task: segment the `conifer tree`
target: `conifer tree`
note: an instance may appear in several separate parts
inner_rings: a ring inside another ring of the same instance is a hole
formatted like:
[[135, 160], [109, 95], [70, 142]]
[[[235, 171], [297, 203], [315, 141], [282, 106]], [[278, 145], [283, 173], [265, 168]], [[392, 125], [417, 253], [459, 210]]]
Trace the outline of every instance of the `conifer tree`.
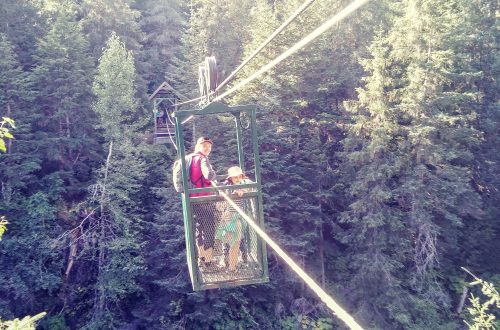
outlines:
[[[45, 38], [41, 39], [35, 55], [36, 66], [30, 74], [29, 78], [35, 97], [34, 101], [37, 105], [27, 117], [30, 119], [33, 130], [37, 132], [37, 137], [33, 143], [33, 148], [39, 148], [38, 154], [42, 156], [47, 163], [52, 162], [57, 163], [61, 179], [66, 181], [66, 195], [68, 200], [81, 199], [85, 192], [85, 186], [90, 179], [90, 167], [89, 156], [96, 144], [91, 140], [93, 128], [93, 116], [90, 110], [91, 93], [92, 62], [88, 52], [88, 45], [76, 20], [76, 8], [71, 2], [67, 1], [57, 5], [52, 18], [53, 22]], [[71, 172], [83, 175], [80, 180], [74, 181]]]
[[[17, 61], [13, 52], [12, 46], [6, 35], [0, 33], [0, 55], [3, 60], [0, 63], [0, 104], [2, 108], [2, 114], [8, 118], [10, 118], [13, 114], [13, 108], [18, 108], [19, 104], [20, 94], [22, 94], [23, 82], [24, 82], [23, 75], [19, 62]], [[3, 152], [7, 151], [6, 145], [4, 141], [1, 142], [1, 148]], [[8, 123], [2, 120], [3, 128], [6, 129]], [[11, 141], [7, 142], [7, 144], [10, 148], [11, 144]], [[12, 136], [8, 136], [8, 138], [12, 138]]]
[[[264, 198], [266, 226], [272, 235], [279, 238], [309, 273], [316, 277], [320, 283], [325, 284], [333, 277], [327, 269], [338, 269], [329, 262], [336, 244], [330, 235], [330, 226], [335, 216], [330, 209], [338, 200], [330, 200], [332, 179], [335, 140], [341, 136], [337, 124], [341, 119], [339, 106], [342, 101], [351, 95], [360, 70], [352, 54], [358, 52], [352, 45], [370, 38], [371, 32], [365, 30], [358, 36], [352, 36], [347, 32], [363, 24], [370, 24], [372, 20], [361, 14], [355, 23], [348, 19], [335, 30], [318, 39], [259, 79], [242, 89], [233, 99], [240, 102], [257, 101], [263, 113], [261, 123], [261, 160], [263, 168]], [[323, 21], [338, 11], [342, 3], [318, 3], [310, 7], [256, 57], [247, 67], [241, 77], [247, 76], [286, 50], [315, 29]], [[265, 1], [258, 1], [252, 11], [251, 40], [245, 47], [246, 54], [251, 52], [303, 3], [299, 1], [284, 1], [275, 3], [274, 8]], [[275, 285], [289, 288], [286, 292], [293, 292], [293, 296], [275, 297], [291, 311], [296, 302], [310, 296], [303, 285], [298, 286], [296, 278], [290, 277], [287, 269], [282, 269]], [[307, 303], [314, 306], [314, 298]], [[304, 314], [298, 313], [297, 322]]]
[[[123, 323], [126, 315], [122, 315], [122, 303], [139, 289], [136, 280], [143, 268], [143, 258], [140, 253], [141, 244], [136, 237], [141, 225], [140, 209], [137, 199], [141, 181], [145, 176], [141, 147], [133, 140], [138, 126], [134, 121], [137, 104], [134, 95], [134, 83], [135, 73], [133, 56], [116, 35], [112, 34], [102, 55], [94, 82], [93, 91], [96, 96], [96, 101], [93, 108], [99, 117], [99, 126], [102, 130], [103, 136], [107, 146], [107, 156], [105, 162], [99, 171], [99, 178], [96, 184], [92, 187], [93, 193], [89, 201], [94, 213], [96, 243], [93, 248], [97, 256], [96, 273], [96, 292], [94, 297], [95, 303], [93, 307], [92, 318], [86, 327], [113, 327]], [[93, 253], [91, 249], [88, 253]]]
[[219, 1], [215, 3], [204, 0], [191, 1], [188, 8], [189, 12], [189, 19], [187, 25], [187, 29], [181, 39], [182, 47], [177, 59], [174, 63], [176, 67], [172, 75], [173, 80], [180, 85], [179, 90], [189, 97], [199, 97], [197, 82], [198, 78], [198, 65], [204, 61], [207, 56], [216, 56], [220, 82], [234, 70], [240, 62], [243, 43], [250, 37], [247, 29], [249, 17], [241, 14], [250, 10], [253, 1], [244, 0], [232, 1]]
[[84, 0], [81, 5], [83, 16], [81, 23], [90, 43], [90, 47], [93, 55], [97, 61], [107, 43], [107, 41], [113, 31], [122, 39], [129, 49], [136, 51], [140, 49], [140, 29], [137, 22], [140, 14], [137, 10], [131, 8], [132, 1], [128, 0], [110, 1], [112, 0], [100, 0], [96, 1]]
[[47, 21], [41, 18], [39, 14], [42, 4], [38, 1], [27, 1], [5, 0], [0, 3], [0, 32], [6, 35], [13, 47], [13, 51], [17, 54], [17, 58], [22, 68], [29, 69], [34, 65], [32, 57], [33, 53], [36, 48], [37, 39], [41, 38], [47, 27]]
[[[42, 0], [24, 1], [4, 0], [0, 2], [0, 123], [5, 115], [15, 120], [14, 139], [6, 140], [6, 153], [0, 152], [0, 214], [9, 220], [0, 251], [0, 315], [3, 320], [49, 312], [40, 322], [41, 329], [82, 328], [289, 329], [304, 326], [317, 329], [326, 318], [328, 329], [335, 320], [269, 249], [270, 284], [192, 293], [186, 262], [181, 204], [169, 174], [176, 152], [170, 145], [144, 145], [142, 136], [147, 121], [145, 91], [152, 91], [165, 79], [185, 96], [198, 97], [198, 65], [207, 55], [217, 57], [220, 82], [302, 4], [303, 0], [168, 1], [146, 0]], [[406, 0], [371, 2], [263, 76], [222, 101], [231, 104], [259, 104], [258, 122], [266, 231], [368, 329], [454, 329], [461, 326], [466, 296], [461, 265], [494, 282], [500, 269], [495, 252], [499, 249], [498, 101], [497, 2], [493, 0]], [[246, 77], [290, 47], [346, 5], [346, 1], [316, 1], [237, 75], [230, 85]], [[208, 132], [215, 142], [210, 158], [219, 175], [236, 162], [233, 123], [220, 116], [194, 122], [194, 137]], [[92, 94], [92, 78], [100, 56], [99, 67]], [[181, 109], [198, 107], [195, 103]]]
[[143, 60], [146, 74], [144, 77], [150, 87], [148, 90], [151, 92], [160, 84], [166, 80], [173, 84], [171, 73], [173, 69], [173, 61], [180, 49], [180, 41], [181, 35], [186, 23], [185, 14], [181, 5], [178, 1], [173, 0], [161, 2], [149, 0], [138, 1], [137, 6], [141, 13], [141, 18], [139, 22], [144, 36], [143, 46], [144, 48], [144, 58]]
[[459, 3], [461, 12], [466, 18], [461, 28], [463, 36], [453, 46], [464, 54], [455, 73], [456, 77], [461, 77], [461, 85], [476, 92], [475, 102], [471, 103], [477, 110], [477, 116], [474, 122], [474, 127], [481, 132], [481, 144], [474, 154], [475, 164], [473, 171], [474, 175], [474, 186], [480, 195], [483, 202], [483, 211], [480, 218], [468, 217], [458, 239], [461, 243], [461, 253], [455, 254], [454, 263], [464, 264], [479, 272], [496, 273], [500, 271], [498, 263], [494, 261], [497, 256], [490, 251], [497, 251], [499, 247], [500, 223], [498, 215], [500, 211], [498, 207], [500, 195], [495, 187], [498, 187], [499, 157], [498, 150], [500, 143], [497, 124], [500, 120], [497, 101], [498, 97], [498, 83], [495, 77], [498, 73], [499, 54], [495, 50], [497, 46], [495, 25], [496, 21], [494, 14], [499, 5], [494, 1], [485, 0], [473, 2], [463, 1]]
[[118, 35], [125, 44], [128, 49], [134, 53], [134, 58], [137, 75], [135, 79], [135, 90], [136, 96], [146, 101], [146, 94], [148, 83], [146, 77], [149, 75], [146, 61], [142, 46], [144, 36], [141, 30], [139, 23], [141, 12], [134, 7], [136, 2], [131, 0], [85, 0], [81, 2], [82, 17], [81, 22], [83, 30], [89, 41], [91, 52], [96, 64], [99, 59], [108, 39], [113, 32]]
[[[355, 275], [350, 281], [359, 310], [381, 327], [387, 326], [388, 318], [377, 318], [371, 310], [386, 310], [391, 321], [407, 326], [416, 322], [421, 326], [445, 322], [445, 309], [450, 307], [450, 300], [438, 279], [444, 270], [439, 266], [442, 258], [456, 249], [456, 234], [465, 217], [478, 217], [480, 201], [470, 185], [472, 153], [478, 141], [478, 133], [469, 125], [475, 116], [474, 93], [468, 86], [460, 87], [460, 78], [453, 74], [463, 53], [450, 45], [461, 37], [459, 28], [463, 23], [461, 14], [448, 5], [432, 1], [407, 1], [402, 4], [400, 17], [396, 18], [387, 36], [381, 35], [372, 46], [372, 58], [363, 63], [369, 74], [365, 79], [366, 85], [359, 90], [359, 101], [347, 104], [347, 108], [355, 115], [349, 136], [345, 141], [346, 153], [346, 164], [353, 176], [349, 191], [354, 199], [343, 218], [346, 230], [338, 237], [348, 245], [348, 260]], [[411, 320], [417, 316], [419, 321]]]
[[[45, 297], [59, 290], [62, 280], [60, 275], [64, 260], [64, 251], [57, 250], [53, 240], [59, 234], [65, 222], [58, 211], [82, 198], [84, 182], [90, 179], [88, 157], [92, 152], [92, 143], [87, 139], [92, 133], [91, 119], [88, 115], [90, 99], [90, 63], [86, 55], [85, 42], [77, 25], [72, 7], [61, 4], [50, 16], [51, 27], [40, 41], [34, 55], [35, 66], [26, 81], [22, 74], [8, 79], [11, 90], [8, 102], [14, 118], [18, 124], [17, 138], [2, 164], [3, 207], [11, 223], [11, 235], [5, 243], [5, 264], [13, 263], [19, 268], [11, 279], [13, 284], [11, 306], [6, 307], [18, 315], [38, 313], [43, 302], [39, 297]], [[34, 259], [42, 265], [35, 270], [27, 271], [32, 265]], [[6, 55], [5, 63], [9, 63], [10, 57]], [[8, 75], [9, 71], [1, 71]]]

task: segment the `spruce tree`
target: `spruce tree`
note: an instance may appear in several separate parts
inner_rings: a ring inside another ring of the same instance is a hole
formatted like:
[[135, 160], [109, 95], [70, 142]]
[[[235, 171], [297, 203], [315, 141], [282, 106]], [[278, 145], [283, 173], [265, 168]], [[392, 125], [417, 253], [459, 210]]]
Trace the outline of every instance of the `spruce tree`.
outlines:
[[[33, 56], [35, 66], [26, 79], [21, 75], [9, 81], [11, 87], [16, 84], [16, 92], [9, 99], [13, 117], [17, 119], [18, 126], [17, 137], [2, 167], [2, 179], [5, 195], [2, 201], [12, 224], [11, 229], [12, 241], [5, 242], [11, 252], [4, 255], [6, 264], [16, 264], [18, 277], [13, 279], [14, 286], [12, 290], [11, 310], [18, 315], [39, 312], [46, 299], [60, 290], [62, 281], [60, 274], [64, 266], [65, 250], [59, 249], [55, 239], [67, 225], [65, 217], [61, 211], [80, 201], [85, 193], [84, 187], [90, 178], [90, 156], [93, 144], [88, 138], [92, 135], [91, 116], [89, 116], [91, 63], [86, 56], [86, 45], [78, 27], [72, 7], [66, 3], [55, 7], [49, 18], [50, 25], [44, 38], [40, 39]], [[22, 271], [32, 267], [32, 260], [38, 260], [44, 266], [28, 271]], [[24, 298], [19, 297], [19, 292], [23, 292]], [[56, 299], [54, 305], [61, 301]], [[25, 299], [21, 304], [19, 299]]]
[[[353, 175], [350, 190], [353, 201], [343, 217], [345, 231], [338, 236], [348, 246], [349, 262], [355, 275], [350, 282], [359, 310], [381, 328], [395, 323], [404, 326], [444, 326], [447, 319], [446, 311], [450, 306], [450, 298], [444, 290], [445, 283], [439, 280], [445, 270], [446, 263], [439, 263], [457, 248], [456, 236], [466, 217], [477, 217], [479, 213], [479, 200], [471, 185], [472, 152], [477, 144], [478, 132], [470, 125], [475, 115], [474, 92], [459, 85], [460, 78], [452, 74], [464, 68], [458, 64], [463, 52], [452, 46], [461, 36], [459, 28], [463, 23], [461, 13], [448, 4], [431, 1], [410, 1], [402, 3], [401, 14], [387, 35], [381, 34], [372, 47], [372, 58], [363, 62], [368, 73], [364, 87], [358, 90], [359, 101], [347, 104], [347, 108], [355, 115], [349, 136], [345, 141], [346, 153], [346, 173]], [[370, 309], [389, 314], [387, 318], [376, 317]]]
[[461, 37], [453, 46], [464, 54], [454, 75], [460, 77], [462, 87], [475, 92], [476, 99], [471, 104], [477, 110], [477, 116], [474, 121], [474, 127], [481, 132], [481, 143], [474, 153], [475, 165], [473, 169], [474, 176], [473, 185], [480, 195], [484, 206], [480, 217], [468, 217], [458, 239], [461, 244], [461, 252], [453, 262], [464, 264], [476, 272], [496, 274], [500, 271], [498, 263], [494, 261], [496, 257], [492, 251], [497, 251], [499, 247], [500, 223], [498, 215], [500, 211], [498, 207], [498, 188], [499, 159], [498, 150], [500, 143], [497, 124], [500, 120], [497, 101], [498, 97], [498, 83], [495, 78], [498, 74], [498, 54], [495, 50], [497, 46], [494, 12], [498, 7], [496, 1], [484, 1], [471, 2], [464, 1], [459, 3], [460, 12], [464, 14], [466, 18], [460, 27]]
[[[361, 70], [352, 55], [361, 52], [353, 46], [370, 38], [371, 32], [367, 31], [358, 36], [351, 36], [348, 32], [362, 24], [369, 24], [376, 19], [360, 14], [353, 22], [349, 19], [276, 67], [268, 73], [240, 90], [234, 98], [234, 102], [258, 101], [262, 112], [260, 123], [261, 149], [261, 160], [263, 168], [264, 197], [266, 227], [302, 265], [305, 269], [332, 293], [337, 293], [333, 286], [326, 286], [329, 282], [338, 278], [338, 267], [331, 262], [337, 243], [330, 235], [331, 225], [336, 216], [338, 199], [331, 199], [336, 158], [334, 147], [338, 148], [337, 139], [342, 136], [338, 123], [342, 120], [340, 103], [351, 95]], [[283, 32], [274, 39], [245, 69], [242, 78], [249, 75], [279, 55], [315, 29], [326, 19], [334, 15], [343, 6], [341, 2], [333, 4], [319, 3], [310, 7]], [[252, 12], [251, 41], [246, 45], [245, 52], [250, 53], [302, 4], [298, 1], [276, 2], [274, 8], [265, 1], [258, 1]], [[297, 303], [306, 301], [311, 308], [304, 308], [292, 318], [296, 323], [314, 309], [316, 298], [312, 297], [304, 285], [298, 285], [298, 279], [290, 275], [286, 267], [276, 275], [276, 288], [283, 286], [289, 288], [284, 296], [278, 295], [274, 299], [285, 305], [287, 313], [291, 313]]]
[[117, 1], [103, 0], [96, 1], [84, 0], [81, 5], [83, 15], [81, 23], [90, 43], [90, 47], [93, 55], [96, 60], [99, 58], [113, 30], [123, 40], [129, 49], [136, 51], [140, 48], [140, 29], [137, 21], [139, 17], [140, 13], [131, 7], [132, 0], [121, 0]]
[[31, 69], [34, 63], [32, 58], [33, 52], [36, 48], [37, 39], [42, 37], [47, 28], [47, 21], [37, 14], [41, 12], [42, 3], [38, 1], [27, 1], [5, 0], [0, 3], [0, 33], [4, 33], [8, 38], [13, 46], [13, 50], [17, 55], [18, 60], [22, 68], [27, 69]]
[[176, 0], [161, 2], [149, 0], [137, 1], [137, 6], [141, 13], [141, 18], [139, 22], [141, 29], [144, 34], [144, 41], [142, 42], [144, 50], [144, 57], [142, 60], [144, 63], [145, 74], [144, 78], [149, 86], [148, 90], [151, 92], [165, 80], [173, 84], [171, 73], [173, 70], [173, 61], [180, 49], [180, 41], [181, 35], [186, 23], [186, 17], [180, 2]]
[[142, 44], [144, 36], [139, 23], [141, 13], [135, 6], [136, 2], [131, 0], [100, 0], [96, 1], [90, 0], [83, 0], [80, 5], [82, 14], [81, 23], [84, 32], [89, 41], [91, 52], [95, 62], [97, 63], [105, 46], [107, 41], [113, 32], [118, 35], [125, 44], [128, 49], [134, 53], [134, 58], [137, 75], [135, 79], [135, 92], [137, 97], [145, 101], [148, 85], [147, 76], [149, 75], [145, 55], [143, 52]]
[[[69, 2], [64, 2], [57, 6], [53, 16], [53, 22], [45, 38], [41, 39], [34, 57], [36, 65], [29, 77], [36, 106], [27, 117], [31, 121], [32, 129], [37, 132], [36, 138], [33, 142], [32, 148], [39, 148], [37, 154], [41, 155], [49, 168], [57, 164], [60, 178], [66, 182], [65, 194], [68, 201], [81, 200], [85, 194], [86, 185], [90, 179], [91, 164], [90, 157], [97, 144], [91, 140], [93, 136], [93, 121], [95, 117], [90, 110], [91, 96], [91, 79], [93, 71], [91, 59], [88, 52], [88, 44], [82, 34], [81, 28], [76, 20], [76, 7]], [[74, 180], [74, 176], [82, 175], [79, 180]]]
[[99, 115], [99, 124], [105, 141], [107, 154], [105, 162], [99, 171], [99, 176], [96, 184], [92, 186], [92, 197], [88, 200], [94, 213], [92, 217], [95, 222], [95, 233], [96, 241], [86, 253], [96, 255], [96, 289], [92, 317], [85, 327], [114, 327], [126, 322], [126, 314], [123, 314], [127, 299], [138, 291], [137, 278], [143, 268], [143, 258], [140, 252], [141, 243], [137, 239], [137, 234], [141, 226], [140, 208], [137, 202], [141, 180], [145, 177], [144, 164], [140, 148], [134, 140], [137, 128], [134, 120], [137, 104], [134, 94], [134, 83], [135, 73], [133, 56], [116, 35], [112, 34], [101, 57], [93, 88], [96, 99], [93, 109]]
[[[12, 46], [6, 35], [0, 33], [0, 55], [3, 60], [0, 63], [0, 103], [2, 110], [2, 115], [10, 118], [13, 114], [13, 108], [18, 109], [20, 97], [22, 94], [23, 83], [25, 82], [23, 73], [13, 51]], [[1, 148], [3, 152], [7, 151], [7, 146], [11, 147], [11, 141], [6, 143], [1, 141]], [[8, 127], [8, 123], [2, 120], [3, 125], [6, 130]]]

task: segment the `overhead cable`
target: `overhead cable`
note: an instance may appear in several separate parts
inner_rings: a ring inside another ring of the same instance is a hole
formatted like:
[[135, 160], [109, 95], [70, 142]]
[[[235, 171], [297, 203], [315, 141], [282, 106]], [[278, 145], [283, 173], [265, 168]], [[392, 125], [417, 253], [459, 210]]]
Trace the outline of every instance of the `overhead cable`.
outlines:
[[216, 92], [217, 92], [229, 82], [247, 63], [251, 60], [284, 29], [299, 15], [311, 5], [315, 0], [307, 0], [279, 27], [250, 55], [217, 87]]
[[[225, 92], [213, 99], [212, 102], [219, 101], [225, 97], [233, 93], [254, 80], [274, 67], [282, 61], [298, 51], [299, 50], [304, 47], [319, 36], [328, 30], [365, 4], [370, 0], [356, 0], [335, 15], [311, 33], [270, 62], [249, 77], [240, 82]], [[181, 123], [184, 124], [191, 120], [194, 116], [190, 116]]]
[[[251, 60], [281, 32], [294, 20], [316, 0], [307, 0], [284, 22], [256, 49], [222, 82], [218, 85], [215, 91], [208, 94], [208, 98], [221, 90], [220, 89], [226, 85], [247, 63]], [[180, 105], [192, 103], [203, 98], [204, 97], [193, 99], [176, 105]], [[183, 124], [188, 121], [192, 118], [191, 116], [183, 121]]]
[[[254, 221], [254, 220], [247, 215], [224, 191], [217, 192], [235, 209], [256, 232], [290, 267], [318, 296], [334, 314], [338, 316], [350, 329], [363, 330], [363, 328], [355, 321], [353, 317], [338, 304], [334, 300], [331, 296], [326, 293], [296, 262], [283, 251], [280, 246], [273, 241]], [[213, 186], [216, 187], [216, 183], [212, 182]]]
[[339, 12], [311, 33], [272, 61], [247, 78], [237, 84], [225, 92], [211, 100], [214, 101], [218, 101], [240, 89], [247, 84], [251, 82], [264, 73], [268, 71], [285, 59], [305, 46], [339, 22], [368, 2], [370, 0], [356, 0]]
[[178, 106], [183, 105], [191, 103], [193, 103], [200, 100], [204, 98], [206, 96], [200, 96], [200, 97], [188, 100], [189, 101], [185, 101], [180, 103], [176, 103], [173, 105]]

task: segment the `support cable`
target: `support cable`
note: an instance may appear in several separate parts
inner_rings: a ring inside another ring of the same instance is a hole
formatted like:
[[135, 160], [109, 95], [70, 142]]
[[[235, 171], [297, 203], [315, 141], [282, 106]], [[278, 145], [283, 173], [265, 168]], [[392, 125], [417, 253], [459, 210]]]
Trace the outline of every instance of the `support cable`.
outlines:
[[294, 20], [316, 0], [307, 0], [278, 28], [250, 55], [229, 75], [222, 83], [220, 83], [215, 92], [218, 92], [223, 87], [252, 59], [266, 46]]
[[356, 0], [335, 15], [311, 33], [272, 61], [247, 78], [237, 84], [227, 91], [213, 99], [213, 101], [218, 101], [238, 90], [272, 68], [291, 55], [295, 53], [339, 22], [368, 2], [370, 0]]
[[[172, 134], [170, 130], [170, 125], [167, 124], [167, 129], [169, 137], [170, 140], [176, 151], [178, 151], [177, 145], [176, 144], [172, 137]], [[170, 115], [167, 116], [169, 116], [169, 120], [171, 121], [170, 119]]]
[[[255, 222], [223, 191], [217, 192], [237, 211], [256, 232], [290, 267], [318, 296], [334, 314], [340, 318], [350, 329], [363, 330], [363, 328], [355, 321], [353, 317], [338, 304], [296, 263], [281, 249], [279, 245], [274, 242]], [[212, 186], [217, 187], [216, 183], [212, 181]]]
[[[250, 55], [217, 87], [215, 91], [209, 93], [209, 97], [220, 91], [220, 89], [226, 85], [246, 64], [250, 61], [266, 46], [280, 33], [299, 15], [309, 7], [315, 0], [307, 0], [279, 27]], [[199, 97], [180, 103], [175, 104], [178, 105], [183, 105], [193, 103], [202, 99], [204, 97]]]
[[175, 126], [175, 123], [171, 118], [170, 114], [169, 114], [167, 110], [167, 113], [168, 119], [171, 124]]
[[188, 100], [189, 101], [185, 101], [180, 103], [176, 103], [173, 105], [177, 106], [193, 103], [200, 100], [204, 98], [204, 96], [200, 96], [200, 97]]
[[[243, 87], [274, 67], [282, 61], [292, 55], [322, 34], [328, 30], [365, 4], [370, 0], [356, 0], [335, 15], [311, 33], [270, 62], [249, 77], [245, 79], [220, 95], [214, 98], [211, 102], [219, 101]], [[190, 116], [181, 123], [184, 124], [191, 120], [194, 116]]]

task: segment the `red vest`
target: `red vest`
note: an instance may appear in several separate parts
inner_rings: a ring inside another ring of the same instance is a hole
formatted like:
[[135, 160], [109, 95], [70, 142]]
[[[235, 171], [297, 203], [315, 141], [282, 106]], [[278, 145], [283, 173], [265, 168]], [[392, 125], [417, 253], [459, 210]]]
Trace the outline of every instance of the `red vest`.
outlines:
[[[210, 181], [204, 178], [201, 168], [201, 162], [202, 158], [207, 157], [200, 152], [194, 154], [192, 158], [190, 170], [190, 178], [191, 182], [195, 188], [200, 188], [211, 187], [212, 185]], [[199, 193], [194, 193], [190, 194], [190, 197], [208, 196], [212, 194], [209, 192], [201, 192]]]

